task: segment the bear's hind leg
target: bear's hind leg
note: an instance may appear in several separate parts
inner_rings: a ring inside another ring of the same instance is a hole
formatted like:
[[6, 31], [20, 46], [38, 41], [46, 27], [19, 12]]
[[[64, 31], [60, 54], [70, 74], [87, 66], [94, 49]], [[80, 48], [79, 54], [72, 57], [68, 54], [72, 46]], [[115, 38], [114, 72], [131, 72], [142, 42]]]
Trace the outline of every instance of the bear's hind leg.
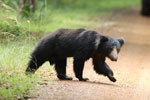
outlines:
[[61, 80], [72, 80], [72, 77], [70, 77], [66, 76], [66, 60], [68, 59], [65, 58], [63, 59], [56, 59], [55, 62], [55, 69], [57, 73], [57, 77]]
[[79, 59], [74, 59], [74, 67], [73, 65], [74, 69], [75, 75], [80, 81], [86, 81], [90, 79], [87, 78], [83, 78], [82, 76], [83, 72], [84, 64], [85, 61], [83, 61]]

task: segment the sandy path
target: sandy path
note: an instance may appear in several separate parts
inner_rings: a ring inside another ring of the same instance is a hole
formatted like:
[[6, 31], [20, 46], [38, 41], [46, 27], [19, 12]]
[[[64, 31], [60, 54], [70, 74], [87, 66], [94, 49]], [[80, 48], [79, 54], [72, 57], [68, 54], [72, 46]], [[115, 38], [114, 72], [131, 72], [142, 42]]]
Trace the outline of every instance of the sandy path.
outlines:
[[70, 76], [74, 77], [74, 81], [60, 81], [56, 79], [56, 81], [50, 82], [44, 85], [38, 85], [37, 89], [36, 98], [33, 98], [33, 100], [150, 100], [150, 18], [143, 17], [138, 14], [138, 9], [132, 8], [126, 10], [122, 12], [118, 11], [114, 12], [110, 18], [109, 17], [104, 19], [104, 24], [96, 29], [96, 30], [111, 36], [121, 36], [125, 37], [126, 43], [124, 47], [122, 49], [119, 55], [119, 60], [116, 62], [111, 62], [111, 61], [107, 59], [107, 62], [113, 70], [116, 77], [118, 81], [115, 83], [110, 82], [107, 77], [102, 76], [98, 75], [94, 72], [92, 67], [91, 60], [87, 61], [85, 67], [84, 72], [84, 76], [89, 78], [91, 80], [87, 82], [80, 82], [75, 79], [74, 74], [72, 68], [72, 62], [69, 61], [68, 65], [67, 74]]

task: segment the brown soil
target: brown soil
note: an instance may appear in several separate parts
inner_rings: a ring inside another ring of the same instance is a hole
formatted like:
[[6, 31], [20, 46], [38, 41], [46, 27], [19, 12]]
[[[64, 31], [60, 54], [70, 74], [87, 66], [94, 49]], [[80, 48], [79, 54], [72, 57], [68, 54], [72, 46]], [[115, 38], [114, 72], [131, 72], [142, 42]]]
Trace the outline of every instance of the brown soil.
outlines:
[[34, 100], [150, 100], [150, 45], [150, 18], [146, 17], [142, 17], [139, 13], [139, 9], [135, 8], [131, 8], [131, 9], [116, 10], [112, 15], [107, 17], [108, 18], [102, 18], [101, 23], [103, 20], [103, 24], [99, 27], [94, 30], [96, 30], [103, 33], [104, 34], [115, 37], [119, 37], [121, 36], [125, 38], [126, 42], [119, 55], [119, 58], [117, 62], [111, 62], [108, 58], [106, 62], [110, 65], [110, 66], [114, 72], [116, 79], [117, 77], [117, 81], [116, 83], [112, 83], [108, 78], [101, 75], [97, 75], [94, 71], [93, 69], [91, 60], [87, 61], [85, 65], [84, 73], [84, 77], [88, 77], [90, 80], [86, 82], [82, 82], [78, 81], [77, 80], [74, 76], [73, 70], [72, 67], [72, 62], [69, 61], [68, 66], [67, 72], [68, 76], [71, 76], [75, 79], [72, 81], [58, 81], [55, 74], [55, 81], [50, 82], [46, 83], [48, 84], [38, 85], [36, 91], [37, 93], [36, 98], [31, 98]]

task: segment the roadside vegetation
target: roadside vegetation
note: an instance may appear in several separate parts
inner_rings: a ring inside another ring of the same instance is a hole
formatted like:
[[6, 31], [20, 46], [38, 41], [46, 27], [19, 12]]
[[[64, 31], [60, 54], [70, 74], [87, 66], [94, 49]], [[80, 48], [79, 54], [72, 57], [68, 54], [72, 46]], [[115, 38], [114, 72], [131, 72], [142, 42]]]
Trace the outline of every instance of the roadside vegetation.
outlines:
[[[0, 5], [0, 99], [16, 99], [25, 98], [29, 97], [30, 90], [35, 88], [36, 84], [42, 80], [39, 76], [40, 76], [40, 72], [36, 74], [31, 77], [26, 76], [24, 73], [30, 54], [38, 40], [45, 34], [49, 33], [59, 28], [78, 28], [82, 27], [91, 29], [100, 25], [100, 16], [108, 16], [112, 11], [116, 9], [125, 8], [133, 6], [140, 5], [140, 1], [136, 0], [80, 0], [59, 0], [62, 2], [56, 2], [57, 0], [38, 0], [37, 7], [34, 13], [29, 12], [25, 10], [20, 14], [18, 13], [17, 2], [19, 0], [1, 0], [12, 9], [9, 9]], [[48, 64], [44, 66], [49, 66]]]

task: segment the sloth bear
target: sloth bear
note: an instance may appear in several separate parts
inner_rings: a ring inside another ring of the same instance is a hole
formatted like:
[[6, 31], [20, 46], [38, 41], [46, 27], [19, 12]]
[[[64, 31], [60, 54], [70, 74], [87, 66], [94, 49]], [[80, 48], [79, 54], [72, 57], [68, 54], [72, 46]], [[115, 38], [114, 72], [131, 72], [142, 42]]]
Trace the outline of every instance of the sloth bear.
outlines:
[[80, 29], [59, 29], [52, 33], [47, 35], [41, 39], [31, 55], [31, 57], [26, 70], [26, 74], [33, 73], [46, 61], [49, 61], [51, 65], [55, 64], [55, 69], [57, 73], [57, 77], [61, 80], [72, 80], [72, 78], [67, 76], [66, 75], [66, 65], [67, 57], [73, 57], [74, 61], [73, 60], [74, 67], [73, 65], [75, 75], [80, 81], [84, 81], [88, 80], [88, 78], [84, 78], [82, 77], [84, 65], [85, 61], [89, 59], [90, 58], [92, 58], [94, 67], [94, 69], [98, 74], [102, 74], [108, 77], [111, 81], [115, 82], [116, 80], [113, 76], [113, 72], [105, 62], [105, 58], [107, 57], [111, 59], [113, 61], [117, 61], [117, 57], [120, 50], [120, 49], [124, 43], [124, 39], [122, 38], [113, 38], [106, 36], [103, 35], [97, 32], [96, 31], [83, 29], [82, 28]]

